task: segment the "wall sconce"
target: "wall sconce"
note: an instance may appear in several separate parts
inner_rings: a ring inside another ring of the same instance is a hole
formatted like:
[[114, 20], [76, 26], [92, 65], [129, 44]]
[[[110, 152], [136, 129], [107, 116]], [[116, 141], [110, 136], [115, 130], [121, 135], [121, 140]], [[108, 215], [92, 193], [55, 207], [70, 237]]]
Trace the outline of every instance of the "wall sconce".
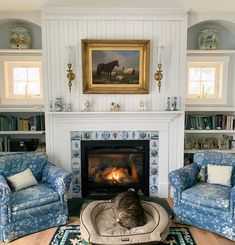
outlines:
[[157, 70], [154, 76], [154, 79], [158, 82], [157, 86], [158, 84], [159, 94], [160, 92], [161, 86], [161, 82], [163, 78], [162, 62], [161, 58], [162, 59], [161, 55], [162, 57], [162, 52], [163, 48], [162, 46], [158, 48], [158, 59]]
[[67, 62], [68, 60], [67, 67], [68, 67], [67, 72], [67, 77], [68, 81], [69, 91], [71, 94], [72, 81], [75, 80], [75, 74], [72, 69], [72, 62], [73, 64], [72, 60], [74, 48], [72, 46], [68, 46], [66, 47], [67, 57], [68, 55]]

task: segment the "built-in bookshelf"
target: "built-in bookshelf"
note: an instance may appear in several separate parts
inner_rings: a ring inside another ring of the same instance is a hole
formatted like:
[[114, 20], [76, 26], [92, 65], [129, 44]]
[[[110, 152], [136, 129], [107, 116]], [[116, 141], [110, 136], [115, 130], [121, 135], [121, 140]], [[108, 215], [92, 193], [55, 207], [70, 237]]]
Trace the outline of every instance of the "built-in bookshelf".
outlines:
[[36, 150], [45, 151], [45, 117], [44, 113], [40, 110], [34, 109], [25, 110], [21, 109], [16, 109], [16, 111], [12, 108], [8, 110], [2, 109], [0, 111], [0, 152], [19, 151], [32, 151]]
[[185, 143], [184, 148], [185, 158], [185, 164], [192, 162], [192, 158], [194, 153], [208, 151], [228, 153], [235, 154], [234, 142], [235, 136], [235, 111], [233, 107], [229, 108], [217, 108], [213, 107], [209, 108], [208, 107], [200, 108], [193, 107], [191, 108], [187, 108], [185, 112]]

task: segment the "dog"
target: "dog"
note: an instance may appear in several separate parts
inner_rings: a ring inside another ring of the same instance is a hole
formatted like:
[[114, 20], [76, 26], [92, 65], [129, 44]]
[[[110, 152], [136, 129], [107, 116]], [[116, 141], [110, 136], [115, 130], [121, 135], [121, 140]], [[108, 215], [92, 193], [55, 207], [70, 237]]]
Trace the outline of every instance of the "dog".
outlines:
[[146, 218], [144, 210], [140, 202], [140, 198], [138, 194], [138, 193], [131, 189], [131, 190], [126, 191], [119, 194], [112, 200], [114, 202], [116, 214], [116, 220], [124, 227], [128, 229], [131, 229], [138, 226], [142, 226], [146, 224]]

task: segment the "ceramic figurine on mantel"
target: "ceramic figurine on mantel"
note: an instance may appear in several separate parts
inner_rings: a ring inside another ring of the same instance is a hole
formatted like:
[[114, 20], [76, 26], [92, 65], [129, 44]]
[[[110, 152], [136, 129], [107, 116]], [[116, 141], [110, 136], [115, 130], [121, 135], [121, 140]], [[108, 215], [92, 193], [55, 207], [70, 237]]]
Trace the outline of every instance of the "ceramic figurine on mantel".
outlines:
[[179, 100], [178, 102], [179, 98], [175, 96], [173, 97], [167, 97], [166, 100], [166, 110], [169, 111], [177, 111], [179, 106]]
[[138, 110], [141, 111], [146, 111], [147, 109], [146, 103], [142, 100], [139, 102], [139, 106]]
[[119, 104], [114, 102], [112, 102], [110, 106], [110, 107], [109, 111], [114, 112], [120, 111], [121, 109]]
[[11, 34], [10, 41], [10, 48], [17, 49], [30, 49], [31, 45], [31, 36], [27, 28], [20, 26], [15, 26], [10, 29]]
[[63, 111], [64, 106], [63, 105], [63, 99], [60, 97], [56, 97], [55, 100], [54, 104], [54, 108], [56, 112], [60, 112]]
[[90, 110], [90, 104], [89, 100], [86, 100], [84, 103], [84, 109], [81, 111], [85, 112], [89, 112]]

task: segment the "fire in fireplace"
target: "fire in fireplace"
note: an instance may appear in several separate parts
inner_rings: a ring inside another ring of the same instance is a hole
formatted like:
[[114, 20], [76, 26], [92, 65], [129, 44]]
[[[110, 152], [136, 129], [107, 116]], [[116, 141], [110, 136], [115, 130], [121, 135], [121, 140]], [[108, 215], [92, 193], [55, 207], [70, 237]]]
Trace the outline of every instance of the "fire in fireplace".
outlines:
[[118, 192], [127, 189], [131, 187], [148, 196], [149, 176], [149, 141], [139, 141], [135, 140], [131, 141], [121, 140], [119, 141], [82, 141], [81, 145], [82, 175], [82, 195], [85, 196], [94, 193], [94, 194], [101, 193]]

